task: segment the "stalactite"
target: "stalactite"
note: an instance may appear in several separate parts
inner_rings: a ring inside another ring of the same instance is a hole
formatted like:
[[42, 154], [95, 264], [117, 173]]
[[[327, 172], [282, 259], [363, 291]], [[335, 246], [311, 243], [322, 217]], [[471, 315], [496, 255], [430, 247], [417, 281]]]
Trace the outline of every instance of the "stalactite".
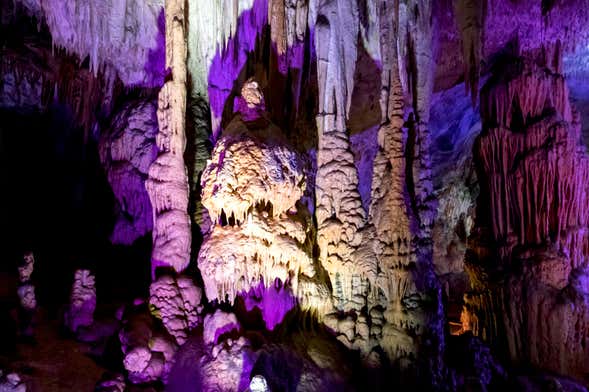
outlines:
[[[208, 299], [233, 302], [238, 295], [245, 297], [262, 289], [273, 289], [277, 281], [284, 287], [283, 294], [298, 298], [302, 307], [313, 310], [322, 308], [330, 298], [317, 278], [310, 245], [311, 217], [305, 206], [298, 202], [302, 197], [306, 187], [301, 157], [284, 141], [280, 130], [267, 119], [268, 115], [265, 111], [264, 98], [256, 81], [250, 80], [243, 85], [237, 106], [240, 112], [225, 128], [213, 151], [213, 156], [208, 162], [202, 177], [202, 202], [212, 219], [213, 225], [206, 235], [199, 253], [198, 265], [202, 273]], [[274, 320], [274, 314], [280, 314], [278, 309], [266, 311], [273, 320], [265, 320], [271, 329], [279, 320]], [[303, 283], [299, 288], [299, 278]]]
[[[414, 4], [415, 9], [393, 2], [382, 1], [377, 4], [380, 35], [379, 39], [382, 62], [381, 87], [381, 125], [378, 134], [378, 149], [374, 162], [369, 212], [369, 225], [364, 231], [364, 241], [370, 251], [363, 257], [375, 258], [377, 274], [372, 283], [383, 295], [370, 302], [374, 308], [369, 312], [373, 322], [371, 334], [393, 363], [400, 364], [411, 372], [423, 361], [421, 339], [436, 334], [439, 329], [439, 305], [427, 306], [427, 293], [436, 292], [436, 282], [430, 277], [432, 268], [431, 253], [427, 252], [427, 241], [430, 237], [430, 195], [426, 192], [432, 183], [429, 174], [427, 125], [431, 87], [431, 55], [429, 44], [416, 42], [431, 39], [427, 8], [421, 9], [425, 4]], [[412, 92], [414, 109], [419, 120], [416, 129], [408, 128], [405, 122], [406, 98]], [[406, 86], [414, 86], [409, 90], [405, 90], [400, 67], [405, 67]], [[440, 347], [431, 341], [429, 350], [440, 353]], [[407, 50], [390, 43], [405, 42], [410, 45]], [[379, 308], [384, 310], [379, 317]], [[380, 316], [384, 322], [378, 322]], [[424, 16], [415, 15], [422, 12]]]
[[188, 65], [191, 81], [191, 93], [193, 97], [201, 96], [207, 98], [210, 105], [211, 129], [213, 143], [220, 134], [224, 112], [226, 108], [227, 101], [234, 89], [234, 83], [239, 77], [247, 62], [248, 54], [256, 50], [262, 30], [267, 25], [268, 9], [268, 0], [224, 0], [212, 2], [188, 2], [189, 25], [188, 34], [189, 54]]
[[478, 96], [480, 69], [480, 64], [482, 59], [483, 53], [484, 18], [487, 0], [456, 0], [454, 3], [454, 10], [462, 39], [462, 54], [465, 67], [464, 73], [465, 87], [470, 95], [475, 106]]
[[410, 336], [406, 334], [408, 326], [423, 322], [412, 315], [406, 321], [401, 301], [406, 293], [406, 289], [398, 290], [411, 280], [411, 276], [406, 269], [415, 263], [415, 254], [412, 248], [412, 235], [410, 225], [410, 211], [405, 200], [406, 186], [406, 165], [405, 146], [407, 135], [404, 126], [404, 98], [398, 66], [397, 52], [391, 43], [396, 41], [398, 36], [399, 12], [398, 5], [388, 2], [380, 2], [379, 13], [381, 54], [383, 61], [383, 70], [381, 78], [382, 93], [381, 97], [382, 123], [378, 135], [379, 149], [374, 161], [371, 201], [369, 212], [370, 221], [374, 228], [374, 234], [370, 235], [375, 244], [373, 246], [380, 273], [377, 282], [385, 297], [386, 308], [384, 315], [386, 322], [380, 329], [380, 344], [391, 359], [396, 360], [409, 355], [417, 355], [416, 344]]
[[190, 262], [191, 240], [190, 220], [188, 216], [188, 181], [183, 156], [186, 145], [185, 123], [186, 101], [186, 57], [187, 53], [185, 24], [184, 3], [178, 0], [169, 0], [165, 6], [166, 34], [166, 67], [171, 70], [171, 77], [160, 90], [158, 101], [158, 116], [159, 132], [155, 139], [160, 153], [150, 167], [146, 186], [152, 206], [154, 227], [153, 232], [152, 270], [161, 265], [172, 266], [178, 273], [186, 268]]
[[122, 1], [115, 0], [101, 1], [74, 1], [70, 2], [33, 0], [22, 2], [25, 7], [40, 20], [44, 20], [50, 30], [52, 38], [52, 45], [63, 48], [70, 54], [75, 54], [81, 59], [88, 58], [90, 69], [95, 75], [103, 68], [112, 68], [126, 85], [158, 86], [163, 80], [163, 63], [159, 62], [163, 31], [159, 18], [164, 1], [158, 0], [146, 3], [134, 0]]
[[0, 72], [3, 76], [0, 91], [0, 99], [2, 107], [9, 108], [45, 109], [55, 102], [59, 102], [70, 106], [77, 122], [84, 130], [85, 141], [89, 139], [89, 134], [97, 122], [97, 114], [104, 116], [109, 115], [113, 108], [114, 100], [120, 89], [120, 82], [114, 72], [108, 68], [104, 68], [95, 75], [88, 69], [81, 67], [75, 56], [69, 55], [63, 50], [58, 50], [52, 55], [47, 48], [41, 45], [27, 44], [26, 46], [14, 48], [8, 47], [0, 50]]

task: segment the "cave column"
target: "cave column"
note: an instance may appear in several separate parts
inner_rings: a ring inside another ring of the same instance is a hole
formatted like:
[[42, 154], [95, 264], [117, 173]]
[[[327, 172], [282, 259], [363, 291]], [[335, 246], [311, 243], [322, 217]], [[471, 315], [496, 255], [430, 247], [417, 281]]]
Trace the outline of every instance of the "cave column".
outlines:
[[334, 304], [337, 310], [343, 311], [352, 296], [352, 277], [357, 273], [352, 253], [360, 245], [361, 237], [359, 231], [365, 222], [365, 214], [358, 189], [358, 175], [350, 145], [346, 121], [353, 89], [353, 78], [357, 56], [356, 44], [359, 28], [356, 2], [351, 0], [340, 0], [323, 6], [318, 11], [315, 34], [315, 43], [317, 51], [317, 66], [319, 94], [319, 105], [317, 117], [318, 141], [316, 188], [316, 212], [321, 263], [329, 274], [333, 288]]
[[190, 260], [191, 240], [191, 231], [188, 210], [188, 180], [183, 156], [186, 145], [185, 122], [186, 100], [186, 60], [187, 54], [184, 1], [180, 0], [166, 0], [165, 5], [166, 37], [166, 67], [171, 74], [160, 91], [158, 99], [158, 119], [159, 131], [156, 140], [159, 151], [157, 158], [150, 167], [146, 186], [152, 206], [154, 226], [153, 231], [152, 274], [158, 266], [171, 266], [179, 273], [188, 266]]
[[[382, 65], [381, 84], [381, 124], [378, 134], [378, 149], [374, 162], [368, 232], [364, 243], [371, 242], [378, 269], [377, 286], [380, 291], [378, 301], [384, 312], [378, 318], [379, 308], [374, 308], [370, 312], [373, 319], [384, 318], [384, 323], [371, 331], [391, 362], [409, 376], [416, 373], [404, 371], [421, 368], [436, 379], [439, 364], [424, 363], [426, 349], [433, 363], [440, 350], [441, 319], [440, 315], [439, 290], [432, 266], [431, 230], [434, 209], [429, 159], [429, 134], [427, 128], [433, 77], [431, 40], [431, 4], [416, 0], [403, 5], [396, 1], [380, 0], [376, 4]], [[405, 122], [407, 104], [413, 109]]]

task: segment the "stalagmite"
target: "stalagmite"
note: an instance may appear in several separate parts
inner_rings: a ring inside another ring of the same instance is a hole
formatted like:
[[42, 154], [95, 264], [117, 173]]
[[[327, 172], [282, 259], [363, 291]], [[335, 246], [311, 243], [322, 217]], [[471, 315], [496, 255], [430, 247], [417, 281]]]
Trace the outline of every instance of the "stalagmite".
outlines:
[[[333, 309], [323, 309], [329, 313], [325, 318], [324, 323], [336, 332], [339, 339], [351, 348], [356, 337], [355, 324], [350, 315], [340, 316], [340, 312], [360, 312], [366, 305], [367, 292], [370, 287], [366, 280], [374, 281], [377, 266], [368, 258], [358, 257], [357, 250], [361, 247], [362, 235], [360, 231], [366, 223], [366, 216], [358, 188], [358, 175], [350, 145], [349, 135], [346, 124], [350, 108], [357, 55], [357, 38], [359, 33], [358, 6], [354, 1], [343, 0], [324, 4], [314, 4], [310, 7], [309, 16], [315, 27], [315, 45], [317, 52], [317, 69], [319, 104], [316, 120], [318, 136], [317, 159], [317, 171], [315, 181], [315, 215], [317, 222], [317, 242], [319, 249], [319, 261], [328, 274], [332, 286]], [[367, 346], [368, 335], [362, 332], [359, 337], [360, 346]]]
[[129, 380], [135, 384], [150, 382], [161, 380], [165, 382], [174, 363], [174, 355], [177, 351], [178, 347], [173, 338], [164, 331], [158, 331], [153, 319], [149, 315], [137, 309], [131, 309], [129, 314], [123, 320], [123, 327], [118, 334], [124, 359], [123, 364], [128, 373]]
[[18, 268], [19, 282], [17, 292], [20, 301], [19, 316], [19, 323], [20, 333], [24, 336], [33, 336], [34, 319], [35, 313], [36, 313], [37, 303], [35, 292], [35, 287], [32, 280], [35, 260], [32, 252], [26, 252], [23, 257], [23, 259]]
[[81, 327], [89, 327], [94, 321], [94, 313], [96, 306], [96, 299], [95, 276], [88, 270], [80, 269], [75, 272], [74, 279], [70, 296], [70, 304], [65, 316], [65, 323], [70, 330], [75, 333]]
[[231, 313], [224, 312], [218, 309], [212, 314], [207, 315], [204, 320], [203, 329], [203, 340], [206, 345], [214, 345], [218, 344], [222, 335], [235, 331], [239, 331], [241, 327], [235, 315]]
[[34, 264], [35, 262], [33, 252], [27, 252], [23, 257], [23, 262], [18, 266], [19, 284], [18, 290], [22, 309], [33, 310], [36, 308], [36, 300], [31, 278], [34, 270]]
[[150, 285], [150, 310], [157, 318], [161, 319], [164, 326], [167, 330], [176, 340], [179, 345], [185, 342], [190, 331], [198, 326], [201, 322], [202, 307], [201, 302], [202, 292], [189, 277], [183, 276], [176, 278], [167, 275], [163, 275]]
[[[378, 133], [378, 148], [374, 163], [368, 220], [368, 224], [363, 232], [365, 239], [359, 253], [365, 258], [374, 258], [376, 275], [371, 278], [373, 297], [369, 302], [371, 323], [370, 336], [374, 339], [368, 349], [379, 345], [392, 362], [408, 371], [423, 366], [422, 341], [437, 333], [440, 320], [437, 315], [439, 304], [427, 305], [429, 293], [436, 290], [432, 269], [431, 253], [427, 249], [427, 241], [431, 241], [430, 232], [432, 214], [428, 191], [431, 186], [428, 157], [427, 115], [431, 90], [429, 35], [428, 6], [421, 3], [406, 7], [387, 1], [378, 4], [380, 54], [382, 59], [381, 96], [382, 124]], [[405, 123], [406, 95], [404, 84], [411, 84], [414, 115]], [[405, 61], [405, 50], [413, 50], [417, 61], [413, 69]], [[414, 43], [408, 41], [409, 49], [394, 47], [391, 42], [417, 37]], [[438, 343], [429, 341], [427, 351], [438, 352]], [[400, 67], [408, 67], [402, 73]], [[425, 365], [430, 369], [436, 365]]]
[[257, 356], [248, 339], [242, 336], [236, 339], [228, 338], [213, 346], [211, 352], [199, 357], [200, 377], [203, 387], [203, 391], [211, 392], [216, 391], [237, 391], [246, 390], [249, 383], [248, 377], [243, 375], [249, 375], [256, 360]]
[[186, 144], [185, 127], [186, 97], [186, 57], [187, 53], [186, 40], [184, 2], [177, 0], [170, 0], [165, 3], [166, 37], [166, 66], [172, 73], [158, 94], [158, 116], [159, 132], [156, 138], [158, 156], [150, 167], [146, 184], [152, 206], [154, 227], [153, 234], [152, 271], [159, 266], [171, 266], [179, 273], [187, 267], [190, 260], [191, 240], [190, 220], [188, 214], [188, 180], [183, 157]]

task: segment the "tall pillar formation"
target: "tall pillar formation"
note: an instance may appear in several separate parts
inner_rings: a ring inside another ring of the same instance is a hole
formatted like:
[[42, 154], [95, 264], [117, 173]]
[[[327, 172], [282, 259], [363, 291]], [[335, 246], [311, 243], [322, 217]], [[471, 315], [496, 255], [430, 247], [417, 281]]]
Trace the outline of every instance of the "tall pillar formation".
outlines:
[[176, 0], [166, 0], [165, 5], [166, 37], [166, 68], [171, 73], [159, 93], [157, 114], [158, 118], [159, 132], [156, 137], [156, 143], [160, 153], [150, 167], [146, 184], [153, 210], [153, 223], [152, 275], [158, 266], [169, 266], [178, 272], [183, 271], [190, 263], [191, 240], [191, 226], [188, 211], [188, 200], [189, 196], [188, 179], [183, 156], [186, 145], [185, 123], [186, 101], [186, 64], [187, 52], [184, 1]]

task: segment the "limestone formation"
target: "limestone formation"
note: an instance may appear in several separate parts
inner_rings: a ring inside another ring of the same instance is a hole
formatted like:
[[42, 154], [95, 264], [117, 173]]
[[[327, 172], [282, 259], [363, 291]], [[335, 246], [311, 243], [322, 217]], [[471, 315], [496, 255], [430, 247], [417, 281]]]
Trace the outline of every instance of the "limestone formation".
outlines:
[[242, 375], [249, 375], [255, 361], [256, 355], [247, 339], [242, 336], [235, 340], [229, 338], [213, 346], [210, 353], [199, 358], [200, 372], [200, 378], [202, 381], [203, 391], [209, 392], [218, 391], [233, 391], [244, 390], [248, 387], [249, 377]]
[[206, 345], [214, 345], [218, 344], [221, 337], [225, 334], [240, 330], [240, 325], [234, 314], [225, 312], [218, 309], [212, 314], [207, 315], [204, 320], [203, 329], [203, 340]]
[[35, 286], [31, 284], [28, 283], [19, 285], [17, 292], [20, 300], [20, 304], [22, 308], [26, 311], [33, 311], [37, 308], [37, 303], [35, 293]]
[[215, 148], [202, 177], [202, 203], [208, 210], [214, 225], [202, 244], [199, 255], [199, 267], [202, 272], [208, 299], [223, 301], [227, 298], [231, 303], [239, 293], [246, 293], [262, 284], [266, 287], [272, 287], [277, 280], [291, 288], [294, 295], [297, 295], [299, 274], [314, 278], [315, 268], [308, 244], [311, 221], [305, 207], [297, 203], [305, 189], [301, 157], [283, 141], [279, 129], [264, 118], [263, 97], [254, 82], [248, 82], [242, 90], [241, 112], [225, 129]]
[[[435, 208], [432, 202], [432, 187], [429, 154], [429, 134], [427, 128], [430, 98], [433, 82], [431, 75], [431, 6], [425, 2], [398, 3], [386, 2], [371, 2], [366, 11], [370, 13], [372, 26], [362, 26], [365, 47], [381, 61], [381, 93], [382, 124], [378, 133], [378, 148], [373, 162], [371, 192], [366, 203], [369, 211], [364, 210], [359, 191], [358, 174], [350, 148], [349, 134], [346, 125], [353, 82], [353, 67], [356, 61], [356, 47], [348, 43], [356, 41], [345, 34], [353, 34], [358, 27], [346, 19], [347, 29], [343, 32], [332, 26], [339, 26], [345, 18], [354, 18], [354, 6], [345, 2], [334, 2], [318, 10], [316, 40], [320, 100], [317, 121], [319, 140], [317, 159], [316, 196], [316, 213], [321, 264], [329, 273], [333, 292], [334, 310], [325, 319], [326, 325], [338, 334], [338, 339], [348, 347], [360, 350], [368, 363], [375, 356], [370, 354], [378, 345], [396, 366], [407, 368], [416, 365], [422, 341], [438, 334], [441, 319], [438, 289], [431, 262], [431, 230]], [[429, 341], [431, 352], [439, 352], [439, 342]], [[389, 43], [396, 41], [403, 43], [397, 47]], [[406, 118], [408, 107], [414, 112]], [[370, 34], [370, 28], [377, 30], [378, 34]], [[408, 64], [408, 56], [417, 60]]]
[[82, 269], [75, 272], [74, 279], [70, 296], [70, 304], [65, 316], [65, 323], [70, 330], [75, 333], [81, 327], [87, 327], [93, 324], [94, 320], [94, 313], [96, 306], [96, 299], [95, 276], [88, 270]]
[[[97, 132], [97, 121], [106, 117], [112, 110], [116, 96], [120, 90], [121, 84], [115, 69], [109, 66], [94, 70], [88, 69], [74, 53], [45, 41], [37, 42], [28, 35], [15, 42], [11, 41], [3, 47], [0, 62], [0, 108], [28, 114], [50, 112], [57, 104], [66, 105], [71, 111], [76, 123], [84, 128], [84, 140], [88, 142], [91, 132]], [[12, 15], [18, 24], [22, 23], [23, 8], [18, 1], [10, 4], [2, 3], [2, 13], [5, 18], [7, 9], [14, 10]], [[7, 31], [15, 30], [7, 27]]]
[[204, 320], [203, 341], [207, 348], [205, 354], [199, 360], [199, 371], [203, 391], [223, 391], [246, 390], [248, 383], [249, 375], [257, 356], [248, 339], [241, 335], [241, 328], [235, 314], [222, 311], [218, 309], [212, 314], [207, 315]]
[[30, 281], [32, 274], [34, 270], [34, 262], [35, 264], [34, 256], [32, 252], [28, 252], [24, 254], [22, 262], [18, 267], [19, 283], [26, 283]]
[[[149, 286], [149, 299], [139, 298], [117, 314], [118, 321], [94, 319], [96, 304], [95, 278], [89, 270], [77, 270], [64, 322], [79, 341], [65, 344], [91, 343], [92, 353], [114, 366], [109, 359], [112, 336], [126, 375], [105, 373], [95, 390], [156, 389], [206, 391], [330, 390], [586, 390], [576, 383], [589, 383], [589, 0], [17, 0], [0, 3], [0, 151], [17, 138], [21, 118], [36, 124], [47, 118], [72, 120], [68, 132], [42, 135], [17, 151], [30, 151], [45, 136], [53, 148], [49, 158], [61, 163], [71, 140], [83, 140], [83, 173], [94, 165], [96, 145], [112, 195], [101, 177], [70, 187], [84, 230], [65, 248], [64, 264], [48, 265], [60, 250], [43, 231], [8, 244], [9, 256], [26, 246], [40, 250], [43, 294], [53, 289], [57, 276], [80, 267], [70, 264], [87, 253], [113, 258], [95, 267], [101, 275], [136, 281], [104, 298], [125, 302]], [[38, 313], [32, 253], [19, 268], [17, 317], [8, 311], [1, 324], [19, 321], [22, 336], [44, 344], [45, 329], [32, 336]], [[20, 177], [12, 159], [4, 160], [11, 202], [23, 192], [11, 183], [13, 173]], [[22, 390], [20, 377], [0, 373], [0, 390]], [[140, 282], [145, 252], [151, 252], [151, 283]], [[20, 219], [16, 232], [28, 232], [30, 219]], [[104, 243], [114, 217], [113, 246]], [[136, 240], [151, 234], [152, 248]], [[0, 276], [0, 287], [10, 287], [10, 277]]]
[[122, 374], [111, 374], [110, 372], [106, 372], [97, 383], [95, 387], [95, 392], [124, 392], [126, 387], [125, 379]]
[[133, 383], [137, 384], [161, 380], [165, 382], [174, 363], [174, 356], [178, 347], [173, 338], [164, 331], [159, 331], [154, 324], [153, 319], [147, 314], [137, 309], [131, 309], [131, 314], [124, 318], [123, 322], [123, 326], [119, 332], [119, 339], [124, 358], [123, 364], [128, 373], [129, 380]]
[[18, 268], [19, 284], [18, 282], [17, 292], [20, 304], [19, 313], [19, 325], [20, 333], [24, 336], [32, 336], [33, 334], [34, 321], [37, 305], [37, 301], [35, 293], [35, 285], [33, 284], [32, 277], [35, 262], [33, 253], [29, 251], [24, 254], [23, 259], [19, 264]]
[[267, 383], [264, 377], [259, 375], [255, 375], [252, 379], [249, 385], [249, 391], [254, 392], [268, 392], [270, 391], [268, 387]]
[[23, 0], [22, 2], [31, 13], [48, 25], [54, 46], [62, 47], [82, 58], [89, 57], [91, 70], [95, 72], [103, 68], [112, 68], [127, 85], [157, 86], [163, 80], [164, 64], [160, 59], [163, 53], [163, 39], [164, 27], [160, 20], [164, 2], [160, 0], [147, 2], [131, 0], [127, 1], [77, 1], [66, 3], [55, 1]]
[[[320, 251], [320, 261], [329, 274], [334, 287], [342, 287], [342, 293], [335, 292], [336, 301], [343, 302], [351, 296], [351, 282], [353, 274], [363, 279], [372, 272], [352, 261], [351, 254], [355, 247], [359, 246], [362, 238], [359, 232], [365, 222], [365, 215], [358, 190], [358, 176], [350, 146], [345, 124], [352, 94], [354, 69], [357, 48], [354, 44], [358, 33], [358, 20], [354, 13], [358, 11], [352, 1], [343, 0], [329, 3], [316, 11], [316, 39], [319, 94], [319, 105], [317, 119], [319, 141], [317, 155], [317, 171], [315, 184], [316, 202], [316, 215], [318, 230], [318, 243]], [[348, 27], [344, 31], [336, 28], [340, 24], [344, 24]], [[352, 43], [344, 46], [343, 42]], [[335, 306], [341, 308], [340, 304]]]
[[188, 215], [188, 199], [189, 195], [188, 180], [183, 156], [186, 145], [185, 122], [186, 100], [186, 39], [184, 1], [167, 1], [165, 5], [166, 57], [166, 67], [172, 72], [159, 93], [157, 114], [159, 129], [156, 139], [158, 154], [156, 160], [150, 165], [146, 187], [152, 205], [154, 226], [153, 231], [152, 272], [160, 266], [171, 266], [178, 272], [182, 272], [190, 263], [191, 238], [190, 219]]
[[[475, 243], [468, 266], [474, 291], [467, 295], [463, 321], [464, 327], [504, 348], [515, 362], [523, 362], [582, 379], [587, 373], [586, 359], [589, 355], [586, 345], [589, 317], [586, 306], [587, 290], [583, 283], [588, 269], [585, 255], [589, 244], [585, 228], [588, 222], [586, 185], [589, 166], [586, 150], [579, 145], [580, 129], [578, 114], [570, 105], [564, 78], [557, 71], [538, 64], [533, 58], [523, 57], [496, 71], [496, 77], [488, 82], [481, 94], [484, 130], [477, 143], [476, 154], [482, 165], [482, 176], [489, 204], [487, 229], [494, 244], [492, 249], [483, 235]], [[484, 227], [477, 230], [484, 234]]]
[[175, 338], [177, 343], [181, 345], [185, 342], [190, 331], [200, 324], [202, 308], [201, 302], [202, 292], [188, 276], [182, 276], [175, 278], [165, 274], [150, 285], [150, 309], [152, 314], [161, 320], [168, 332]]
[[434, 187], [438, 201], [437, 215], [432, 232], [433, 248], [433, 263], [441, 284], [446, 302], [445, 307], [446, 319], [451, 325], [451, 333], [460, 328], [459, 320], [463, 302], [463, 296], [468, 287], [468, 277], [464, 265], [465, 256], [476, 219], [476, 207], [479, 188], [472, 151], [474, 142], [481, 130], [481, 121], [478, 109], [472, 106], [472, 100], [464, 94], [464, 85], [460, 84], [450, 89], [434, 93], [432, 100], [430, 125], [432, 140], [432, 156]]
[[20, 376], [16, 373], [9, 373], [5, 374], [1, 369], [0, 372], [0, 392], [26, 392], [27, 388], [26, 384], [21, 380]]
[[157, 154], [155, 139], [158, 132], [158, 127], [156, 113], [157, 107], [155, 102], [149, 100], [130, 102], [118, 113], [114, 117], [108, 129], [101, 134], [99, 145], [100, 158], [110, 184], [117, 201], [119, 212], [111, 238], [112, 242], [118, 244], [129, 244], [150, 232], [153, 226], [150, 199], [145, 187], [148, 171]]
[[[239, 129], [240, 123], [238, 119], [233, 128], [230, 126], [215, 147], [212, 158], [202, 176], [202, 200], [213, 222], [219, 222], [223, 213], [227, 219], [233, 219], [239, 223], [246, 223], [248, 210], [259, 204], [271, 205], [268, 218], [275, 218], [289, 211], [302, 196], [305, 187], [300, 160], [296, 153], [287, 147], [257, 140], [255, 131], [250, 137], [243, 128]], [[301, 234], [292, 235], [304, 243], [304, 232], [302, 239], [298, 238]], [[237, 131], [233, 135], [230, 131]]]

